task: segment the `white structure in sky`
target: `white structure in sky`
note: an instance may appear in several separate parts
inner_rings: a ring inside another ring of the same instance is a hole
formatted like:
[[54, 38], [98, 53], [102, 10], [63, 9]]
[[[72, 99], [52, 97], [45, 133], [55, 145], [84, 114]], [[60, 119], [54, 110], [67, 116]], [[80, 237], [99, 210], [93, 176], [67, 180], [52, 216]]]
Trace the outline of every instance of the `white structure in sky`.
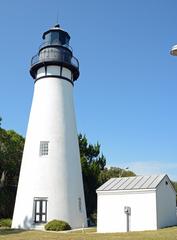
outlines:
[[177, 45], [174, 45], [171, 50], [170, 53], [171, 55], [176, 56], [177, 56]]
[[154, 230], [168, 226], [172, 226], [177, 224], [176, 210], [176, 193], [167, 175], [157, 175], [153, 176], [137, 176], [133, 177], [113, 178], [109, 180], [99, 188], [97, 189], [98, 201], [97, 224], [97, 232], [120, 232], [135, 231]]
[[38, 54], [32, 58], [30, 72], [35, 82], [34, 89], [34, 93], [29, 121], [23, 155], [21, 168], [15, 206], [12, 224], [12, 228], [22, 228], [26, 229], [35, 228], [43, 228], [44, 224], [53, 219], [58, 219], [66, 221], [70, 224], [72, 228], [79, 228], [83, 226], [87, 226], [84, 194], [79, 151], [79, 150], [73, 100], [73, 88], [74, 82], [79, 76], [79, 62], [73, 55], [72, 49], [69, 45], [70, 35], [62, 29], [57, 25], [50, 29], [43, 34], [43, 44], [40, 46]]

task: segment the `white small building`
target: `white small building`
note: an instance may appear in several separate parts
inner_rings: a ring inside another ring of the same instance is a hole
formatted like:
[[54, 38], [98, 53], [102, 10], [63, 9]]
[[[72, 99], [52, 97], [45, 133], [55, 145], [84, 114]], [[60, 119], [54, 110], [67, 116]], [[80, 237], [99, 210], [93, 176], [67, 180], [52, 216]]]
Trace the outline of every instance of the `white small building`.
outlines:
[[112, 178], [105, 183], [97, 189], [98, 204], [97, 219], [97, 232], [122, 232], [133, 231], [154, 230], [165, 227], [169, 226], [173, 226], [177, 224], [176, 209], [176, 192], [173, 187], [168, 176], [166, 175], [157, 175], [153, 176], [140, 176], [130, 177], [116, 178]]

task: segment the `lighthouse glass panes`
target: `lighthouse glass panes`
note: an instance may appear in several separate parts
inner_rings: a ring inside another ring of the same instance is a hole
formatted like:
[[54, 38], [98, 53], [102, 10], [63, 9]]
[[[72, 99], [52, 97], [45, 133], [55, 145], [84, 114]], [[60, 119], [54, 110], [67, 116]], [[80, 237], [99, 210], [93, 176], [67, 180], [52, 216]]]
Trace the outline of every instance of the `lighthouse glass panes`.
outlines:
[[48, 155], [49, 147], [48, 148], [49, 142], [47, 141], [41, 141], [40, 144], [40, 156], [43, 156]]
[[47, 75], [50, 76], [48, 75], [53, 75], [60, 76], [60, 72], [61, 70], [60, 66], [48, 66], [47, 69]]
[[35, 214], [34, 218], [34, 222], [37, 223], [46, 223], [47, 221], [47, 201], [46, 199], [42, 199], [38, 198], [39, 199], [35, 199], [34, 202], [34, 210], [35, 208], [34, 212], [35, 210], [34, 216]]

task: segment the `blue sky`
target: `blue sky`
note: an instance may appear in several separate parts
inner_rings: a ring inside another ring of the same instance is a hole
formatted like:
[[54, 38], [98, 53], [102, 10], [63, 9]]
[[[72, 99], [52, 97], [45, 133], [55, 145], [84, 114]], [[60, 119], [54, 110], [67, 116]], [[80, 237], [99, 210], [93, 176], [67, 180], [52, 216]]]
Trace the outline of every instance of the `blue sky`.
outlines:
[[58, 14], [60, 25], [71, 34], [71, 43], [74, 50], [74, 55], [79, 59], [81, 75], [74, 88], [74, 94], [78, 131], [86, 135], [91, 143], [99, 142], [102, 150], [107, 159], [107, 166], [127, 167], [139, 174], [152, 174], [167, 173], [172, 179], [177, 181], [177, 58], [169, 55], [170, 47], [177, 43], [177, 1], [173, 0], [99, 0], [95, 1], [71, 0], [65, 1], [55, 0], [45, 1], [39, 0], [13, 1], [1, 1], [0, 10], [0, 38], [1, 70], [0, 87], [1, 91], [0, 114], [3, 119], [2, 128], [12, 129], [25, 136], [33, 93], [33, 81], [29, 73], [30, 61], [32, 56], [36, 54], [42, 39], [42, 33], [55, 24]]

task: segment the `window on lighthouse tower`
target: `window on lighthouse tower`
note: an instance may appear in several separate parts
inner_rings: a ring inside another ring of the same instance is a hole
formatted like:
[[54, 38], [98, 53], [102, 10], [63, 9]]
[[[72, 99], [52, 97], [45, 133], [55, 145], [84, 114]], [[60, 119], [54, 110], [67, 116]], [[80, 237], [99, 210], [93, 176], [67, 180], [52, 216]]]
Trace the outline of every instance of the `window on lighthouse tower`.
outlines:
[[40, 144], [40, 151], [39, 152], [40, 156], [43, 156], [48, 155], [49, 149], [49, 142], [47, 141], [41, 141]]

